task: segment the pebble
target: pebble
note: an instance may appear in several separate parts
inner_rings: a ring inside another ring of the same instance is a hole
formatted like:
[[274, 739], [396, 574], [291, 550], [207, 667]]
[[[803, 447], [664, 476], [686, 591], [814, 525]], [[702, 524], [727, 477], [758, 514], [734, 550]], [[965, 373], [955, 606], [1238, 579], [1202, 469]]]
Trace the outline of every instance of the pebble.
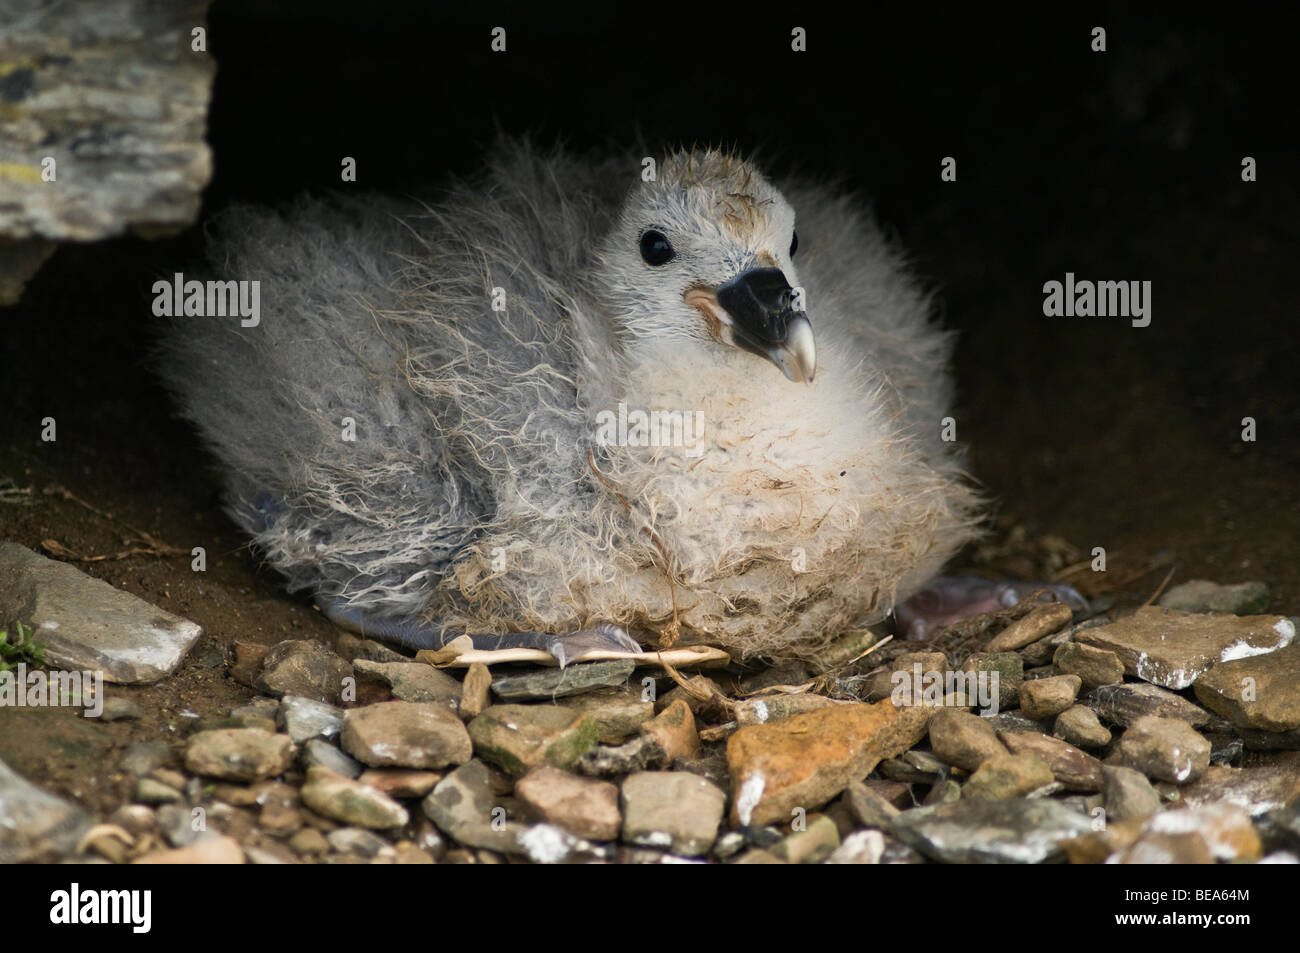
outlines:
[[507, 813], [493, 790], [490, 771], [484, 762], [475, 758], [448, 774], [422, 802], [423, 813], [442, 831], [462, 845], [515, 854], [524, 852], [518, 838], [526, 829], [526, 825], [507, 819]]
[[607, 661], [569, 665], [561, 669], [544, 669], [522, 675], [495, 679], [491, 687], [494, 694], [508, 702], [531, 700], [547, 700], [589, 692], [598, 689], [625, 685], [635, 668], [635, 662], [629, 659]]
[[381, 791], [391, 797], [400, 799], [425, 797], [442, 778], [442, 774], [430, 771], [410, 769], [376, 769], [365, 770], [357, 779], [361, 783]]
[[287, 695], [282, 698], [277, 713], [277, 722], [295, 743], [300, 744], [312, 738], [332, 738], [338, 735], [342, 728], [344, 713], [342, 709], [324, 702], [299, 696]]
[[1076, 675], [1061, 675], [1024, 682], [1020, 687], [1019, 701], [1021, 713], [1030, 719], [1044, 719], [1054, 717], [1073, 705], [1082, 684], [1081, 679]]
[[395, 863], [401, 865], [431, 865], [436, 863], [436, 859], [428, 852], [409, 842], [403, 842], [395, 845]]
[[193, 843], [200, 838], [202, 824], [199, 817], [177, 805], [169, 804], [160, 806], [156, 809], [155, 816], [159, 830], [168, 843], [175, 847], [182, 847]]
[[1140, 771], [1150, 778], [1181, 784], [1196, 780], [1209, 768], [1210, 742], [1183, 720], [1146, 715], [1132, 724], [1120, 738], [1117, 749], [1123, 763]]
[[1116, 861], [1120, 863], [1212, 863], [1216, 861], [1232, 863], [1254, 862], [1263, 855], [1262, 842], [1248, 815], [1238, 807], [1226, 803], [1197, 807], [1166, 810], [1148, 819], [1138, 840], [1124, 851]]
[[534, 863], [547, 864], [572, 863], [582, 861], [605, 861], [612, 855], [612, 851], [589, 842], [555, 825], [542, 823], [530, 826], [518, 835], [518, 840], [525, 856]]
[[253, 642], [236, 638], [233, 644], [234, 659], [229, 669], [229, 676], [238, 683], [255, 689], [263, 664], [272, 647], [258, 642]]
[[344, 678], [353, 675], [353, 666], [318, 642], [310, 640], [286, 640], [276, 644], [267, 652], [262, 662], [262, 668], [255, 680], [255, 687], [263, 693], [277, 697], [294, 695], [329, 703], [336, 702], [341, 696]]
[[1214, 858], [1204, 839], [1192, 832], [1176, 834], [1155, 833], [1141, 836], [1133, 843], [1115, 854], [1108, 863], [1148, 865], [1206, 865], [1214, 863]]
[[219, 783], [211, 786], [209, 790], [213, 797], [232, 806], [247, 807], [256, 804], [258, 795], [257, 789], [243, 784], [227, 783]]
[[621, 806], [623, 815], [622, 838], [626, 843], [668, 850], [672, 853], [692, 857], [707, 854], [713, 843], [726, 806], [727, 798], [723, 791], [704, 779], [687, 772], [648, 771], [631, 774], [621, 784]]
[[931, 672], [944, 673], [949, 667], [946, 656], [941, 652], [907, 652], [895, 658], [879, 671], [874, 671], [864, 679], [861, 697], [868, 702], [875, 702], [891, 698], [900, 685], [910, 696], [911, 685], [916, 678]]
[[951, 802], [959, 799], [962, 795], [962, 788], [959, 783], [951, 779], [942, 779], [935, 782], [921, 803], [926, 806]]
[[1071, 621], [1073, 613], [1069, 606], [1062, 603], [1053, 603], [1033, 609], [1030, 613], [1013, 623], [992, 639], [984, 649], [989, 653], [997, 653], [1020, 649], [1060, 629]]
[[1239, 768], [1212, 764], [1201, 778], [1181, 789], [1179, 798], [1183, 804], [1194, 807], [1228, 804], [1238, 807], [1253, 817], [1278, 809], [1300, 798], [1300, 754], [1289, 753], [1283, 762]]
[[1158, 812], [1162, 806], [1160, 795], [1141, 772], [1131, 768], [1117, 765], [1106, 765], [1102, 767], [1103, 781], [1104, 808], [1108, 818], [1119, 821], [1144, 818]]
[[935, 714], [929, 724], [929, 738], [931, 750], [940, 760], [968, 771], [974, 771], [988, 758], [1008, 753], [1007, 749], [998, 738], [997, 733], [987, 718], [960, 710], [942, 709]]
[[141, 804], [159, 804], [180, 802], [183, 798], [182, 791], [149, 777], [144, 777], [137, 780], [132, 800]]
[[300, 760], [304, 768], [319, 766], [351, 779], [357, 779], [364, 769], [362, 765], [330, 743], [320, 738], [315, 738], [306, 742], [302, 749]]
[[771, 848], [771, 853], [787, 863], [800, 864], [818, 864], [828, 859], [841, 844], [839, 830], [832, 819], [823, 814], [809, 819], [805, 830], [793, 832]]
[[734, 714], [738, 725], [760, 724], [783, 720], [792, 716], [836, 705], [848, 703], [817, 695], [804, 693], [775, 695], [740, 700], [735, 705]]
[[273, 721], [277, 718], [282, 701], [272, 698], [259, 696], [250, 700], [247, 704], [233, 708], [230, 713], [231, 718], [248, 719], [268, 719]]
[[[890, 830], [893, 820], [900, 814], [900, 809], [878, 790], [861, 781], [855, 780], [849, 783], [844, 795], [844, 799], [852, 815], [864, 827]], [[909, 789], [907, 795], [907, 806], [911, 807], [911, 797]]]
[[146, 806], [138, 804], [125, 804], [118, 808], [106, 818], [106, 823], [120, 827], [137, 837], [152, 833], [157, 829], [157, 822], [153, 810]]
[[169, 850], [161, 850], [148, 853], [132, 861], [133, 864], [152, 865], [158, 864], [173, 865], [224, 865], [243, 864], [245, 860], [244, 851], [233, 837], [219, 836], [200, 839], [189, 845]]
[[662, 765], [666, 762], [665, 754], [655, 739], [649, 736], [639, 736], [619, 746], [599, 745], [592, 748], [582, 755], [572, 768], [579, 773], [591, 777], [615, 777]]
[[1090, 689], [1103, 685], [1121, 683], [1126, 670], [1118, 655], [1113, 652], [1090, 645], [1071, 641], [1063, 644], [1057, 648], [1052, 658], [1052, 663], [1061, 673], [1077, 675], [1081, 679], [1083, 688]]
[[190, 738], [185, 754], [186, 768], [192, 773], [226, 780], [246, 782], [255, 781], [282, 774], [293, 762], [295, 754], [294, 744], [288, 736], [254, 728], [235, 728], [198, 732]]
[[359, 659], [353, 662], [353, 667], [359, 682], [376, 682], [386, 686], [394, 699], [417, 703], [443, 703], [453, 710], [458, 708], [463, 692], [462, 683], [449, 674], [425, 662], [381, 662]]
[[1192, 580], [1169, 589], [1157, 602], [1160, 607], [1189, 612], [1210, 612], [1243, 615], [1262, 613], [1268, 608], [1269, 591], [1265, 582], [1251, 581], [1229, 585], [1221, 585], [1207, 580]]
[[295, 807], [280, 800], [270, 800], [263, 806], [258, 818], [258, 826], [266, 833], [275, 837], [288, 837], [303, 827], [304, 821], [301, 812]]
[[824, 862], [828, 864], [880, 864], [885, 852], [885, 839], [879, 830], [860, 830], [849, 834]]
[[948, 766], [932, 753], [917, 748], [903, 752], [898, 759], [928, 778], [940, 777], [948, 775]]
[[294, 834], [288, 841], [289, 847], [300, 855], [309, 856], [316, 856], [326, 853], [329, 849], [329, 844], [322, 832], [310, 827], [305, 827]]
[[620, 795], [619, 788], [611, 783], [580, 777], [546, 764], [532, 769], [515, 784], [515, 796], [540, 819], [563, 829], [578, 837], [594, 841], [609, 841], [617, 839], [622, 823], [619, 805]]
[[1091, 826], [1088, 818], [1054, 800], [1019, 798], [1003, 800], [964, 799], [954, 803], [904, 811], [894, 823], [895, 834], [904, 842], [932, 859], [949, 863], [1041, 863], [1060, 859], [1063, 855], [1062, 841], [1090, 833]]
[[1051, 769], [1038, 755], [1029, 752], [1021, 754], [1009, 754], [997, 755], [984, 761], [962, 788], [962, 799], [1007, 799], [1021, 797], [1053, 783], [1054, 779]]
[[50, 670], [102, 671], [105, 681], [128, 684], [154, 683], [176, 670], [203, 631], [198, 625], [88, 575], [68, 563], [47, 558], [13, 542], [0, 542], [0, 620], [27, 619], [35, 626], [34, 639], [44, 645], [46, 663]]
[[171, 747], [166, 741], [155, 741], [135, 742], [128, 746], [118, 762], [118, 769], [126, 775], [139, 777], [147, 774], [168, 760], [171, 755]]
[[1061, 843], [1070, 864], [1102, 864], [1135, 842], [1141, 834], [1144, 820], [1140, 818], [1125, 820], [1101, 817], [1097, 818], [1090, 833], [1066, 840]]
[[912, 707], [898, 708], [888, 700], [870, 705], [859, 704], [828, 707], [779, 722], [741, 727], [727, 741], [727, 757], [732, 783], [732, 822], [738, 826], [788, 821], [794, 807], [815, 810], [834, 798], [854, 779], [866, 776], [881, 760], [906, 752], [924, 737], [934, 708]]
[[1084, 702], [1102, 719], [1112, 724], [1127, 727], [1141, 717], [1149, 715], [1180, 719], [1195, 727], [1203, 727], [1209, 724], [1210, 716], [1205, 710], [1170, 691], [1148, 684], [1123, 684], [1104, 686], [1094, 689], [1085, 697]]
[[1225, 662], [1217, 665], [1197, 681], [1195, 691], [1198, 700], [1237, 726], [1272, 732], [1291, 732], [1300, 729], [1300, 644], [1294, 644], [1265, 656]]
[[742, 831], [731, 830], [720, 834], [715, 841], [712, 850], [713, 856], [719, 859], [724, 860], [734, 856], [747, 846], [745, 835]]
[[1013, 710], [1001, 712], [987, 719], [996, 731], [1038, 731], [1044, 733], [1048, 733], [1048, 726], [1047, 722], [1030, 719], [1021, 712]]
[[1013, 651], [997, 653], [973, 653], [963, 662], [960, 671], [965, 672], [986, 672], [991, 677], [996, 674], [998, 689], [998, 710], [1005, 710], [1018, 700], [1020, 686], [1024, 680], [1024, 660], [1019, 653]]
[[1077, 634], [1078, 641], [1112, 651], [1121, 659], [1128, 674], [1165, 688], [1179, 690], [1190, 686], [1214, 664], [1268, 653], [1289, 644], [1295, 636], [1295, 626], [1282, 616], [1263, 616], [1203, 615], [1156, 607], [1143, 607], [1130, 616], [1108, 625], [1089, 629]]
[[476, 662], [471, 664], [467, 670], [462, 684], [459, 711], [460, 716], [465, 720], [470, 720], [480, 714], [490, 703], [490, 690], [492, 679], [490, 668], [482, 663]]
[[563, 769], [569, 769], [596, 744], [598, 731], [595, 719], [585, 712], [552, 705], [510, 705], [492, 705], [470, 723], [469, 732], [476, 754], [515, 777], [521, 776], [536, 765], [547, 764]]
[[340, 853], [353, 854], [370, 859], [386, 853], [395, 856], [394, 848], [389, 842], [371, 831], [360, 827], [343, 827], [330, 832], [326, 837], [329, 847]]
[[652, 739], [664, 753], [666, 760], [670, 763], [678, 759], [694, 759], [700, 757], [701, 747], [692, 712], [684, 700], [678, 699], [652, 719], [641, 726], [640, 730], [643, 735]]
[[402, 826], [409, 820], [408, 812], [401, 804], [378, 790], [320, 767], [308, 768], [307, 779], [301, 790], [302, 802], [317, 813], [345, 824], [376, 829], [385, 829]]
[[755, 848], [746, 852], [732, 863], [739, 864], [749, 865], [758, 864], [785, 864], [786, 862], [777, 857], [769, 851], [762, 849]]
[[470, 734], [455, 713], [445, 703], [390, 701], [347, 710], [340, 738], [343, 750], [370, 767], [395, 767], [436, 769], [467, 762], [472, 754]]
[[1095, 712], [1084, 705], [1073, 705], [1057, 716], [1053, 729], [1053, 735], [1071, 744], [1084, 748], [1102, 748], [1112, 740], [1112, 733], [1101, 724]]
[[1056, 781], [1061, 782], [1067, 790], [1094, 792], [1101, 791], [1103, 787], [1102, 762], [1065, 741], [1037, 732], [1010, 732], [1000, 735], [1001, 742], [1014, 754], [1033, 753], [1046, 763]]
[[294, 864], [301, 863], [293, 854], [278, 844], [270, 843], [259, 846], [244, 845], [243, 849], [248, 863], [256, 865], [273, 865]]
[[640, 727], [655, 716], [656, 703], [645, 697], [639, 689], [603, 689], [567, 698], [564, 706], [590, 714], [596, 721], [600, 744], [619, 744], [639, 733]]

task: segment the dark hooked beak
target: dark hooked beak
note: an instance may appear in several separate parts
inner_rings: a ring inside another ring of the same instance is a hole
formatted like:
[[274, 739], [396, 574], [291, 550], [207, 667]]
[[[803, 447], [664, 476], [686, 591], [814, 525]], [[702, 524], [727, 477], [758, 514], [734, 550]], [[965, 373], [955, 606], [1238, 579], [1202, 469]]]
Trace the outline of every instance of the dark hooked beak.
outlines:
[[744, 272], [712, 292], [697, 288], [687, 293], [685, 301], [703, 310], [718, 323], [717, 336], [722, 340], [774, 362], [791, 381], [809, 383], [813, 380], [816, 367], [815, 343], [811, 324], [806, 314], [793, 308], [793, 291], [782, 272], [776, 268], [756, 268]]

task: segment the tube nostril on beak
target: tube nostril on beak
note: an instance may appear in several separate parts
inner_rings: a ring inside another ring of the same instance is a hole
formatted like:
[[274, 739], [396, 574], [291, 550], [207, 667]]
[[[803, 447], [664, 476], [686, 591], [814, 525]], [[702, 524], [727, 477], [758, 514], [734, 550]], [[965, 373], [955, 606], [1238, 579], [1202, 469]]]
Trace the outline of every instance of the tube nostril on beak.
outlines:
[[784, 337], [793, 299], [793, 291], [780, 270], [775, 268], [763, 268], [746, 271], [718, 289], [717, 298], [720, 305], [751, 334], [768, 343], [776, 343]]
[[816, 361], [812, 327], [807, 315], [793, 310], [794, 293], [783, 273], [777, 268], [760, 268], [744, 272], [716, 290], [716, 301], [731, 320], [731, 336], [737, 346], [774, 362], [791, 381], [812, 382]]

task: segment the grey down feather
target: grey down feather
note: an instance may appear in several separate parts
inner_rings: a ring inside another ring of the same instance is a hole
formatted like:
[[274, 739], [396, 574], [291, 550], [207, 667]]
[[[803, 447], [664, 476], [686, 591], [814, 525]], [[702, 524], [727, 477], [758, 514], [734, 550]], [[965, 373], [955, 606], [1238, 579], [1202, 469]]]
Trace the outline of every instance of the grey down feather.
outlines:
[[[572, 630], [602, 621], [622, 624], [645, 641], [663, 637], [676, 616], [683, 641], [709, 642], [744, 656], [814, 657], [848, 627], [878, 619], [930, 577], [973, 533], [980, 500], [961, 475], [959, 453], [939, 436], [949, 402], [949, 336], [933, 322], [931, 301], [855, 199], [817, 185], [790, 181], [778, 189], [739, 157], [702, 149], [670, 155], [647, 182], [637, 160], [596, 162], [506, 141], [474, 182], [456, 184], [432, 203], [336, 197], [302, 199], [286, 209], [232, 207], [213, 224], [209, 258], [219, 278], [261, 281], [261, 322], [254, 328], [224, 317], [171, 317], [163, 337], [160, 371], [220, 463], [229, 513], [290, 585], [384, 618], [419, 619], [444, 633]], [[773, 363], [725, 341], [682, 296], [693, 287], [714, 287], [755, 264], [777, 267], [802, 293], [816, 341], [816, 378], [809, 384], [789, 381]], [[597, 439], [621, 403], [628, 410], [684, 412], [703, 423], [703, 437], [691, 448]], [[644, 262], [637, 240], [651, 226], [671, 238], [678, 257], [660, 268]], [[801, 249], [788, 254], [796, 219]]]

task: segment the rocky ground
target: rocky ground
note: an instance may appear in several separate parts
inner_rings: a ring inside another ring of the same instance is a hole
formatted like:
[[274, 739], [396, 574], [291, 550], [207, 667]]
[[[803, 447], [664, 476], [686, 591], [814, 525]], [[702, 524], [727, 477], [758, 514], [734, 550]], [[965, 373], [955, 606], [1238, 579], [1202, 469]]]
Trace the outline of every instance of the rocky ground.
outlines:
[[[348, 635], [236, 643], [203, 662], [245, 690], [241, 702], [205, 715], [184, 709], [162, 723], [147, 707], [147, 684], [164, 685], [200, 637], [197, 626], [15, 543], [2, 546], [0, 560], [6, 614], [27, 607], [47, 671], [101, 669], [119, 682], [104, 685], [97, 719], [80, 714], [92, 699], [65, 692], [58, 707], [32, 705], [35, 659], [11, 650], [0, 683], [0, 723], [11, 731], [41, 719], [78, 719], [72, 742], [104, 758], [96, 794], [78, 799], [46, 790], [0, 762], [0, 813], [16, 822], [0, 828], [0, 862], [285, 863], [725, 862], [730, 863], [1116, 862], [1121, 863], [1300, 862], [1300, 649], [1293, 619], [1259, 612], [1269, 598], [1262, 584], [1187, 583], [1165, 591], [1158, 604], [1075, 620], [1063, 606], [1020, 607], [955, 625], [924, 644], [859, 633], [846, 640], [842, 662], [818, 673], [801, 664], [670, 673], [622, 659], [549, 670], [516, 666], [441, 668]], [[147, 728], [125, 744], [97, 747], [94, 735], [132, 724]], [[24, 705], [11, 691], [25, 684]]]

